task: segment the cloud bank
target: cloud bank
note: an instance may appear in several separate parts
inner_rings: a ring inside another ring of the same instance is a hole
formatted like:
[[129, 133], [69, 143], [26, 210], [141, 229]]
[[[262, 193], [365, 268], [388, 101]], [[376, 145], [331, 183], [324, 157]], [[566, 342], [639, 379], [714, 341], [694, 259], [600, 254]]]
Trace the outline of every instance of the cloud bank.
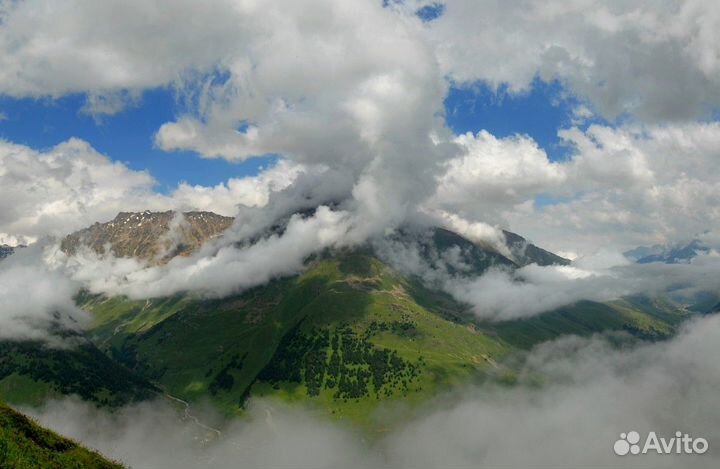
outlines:
[[[517, 268], [504, 265], [489, 265], [484, 273], [473, 271], [473, 255], [457, 246], [438, 248], [428, 245], [421, 234], [415, 237], [408, 236], [403, 239], [378, 239], [373, 243], [379, 256], [401, 273], [419, 278], [429, 287], [445, 291], [461, 302], [470, 306], [477, 317], [496, 321], [513, 320], [533, 316], [584, 300], [606, 302], [637, 294], [672, 294], [680, 304], [691, 305], [698, 293], [720, 291], [720, 282], [717, 277], [720, 266], [720, 255], [714, 249], [693, 259], [688, 264], [633, 264], [620, 253], [609, 251], [600, 251], [593, 255], [577, 258], [569, 266], [557, 265], [542, 266], [532, 264]], [[483, 229], [481, 242], [487, 243], [495, 239]]]
[[[706, 317], [690, 323], [675, 339], [664, 343], [617, 347], [600, 337], [585, 339], [571, 337], [539, 346], [530, 353], [521, 368], [518, 385], [508, 389], [490, 383], [470, 388], [427, 405], [407, 420], [394, 423], [388, 432], [376, 436], [361, 433], [336, 421], [324, 420], [305, 410], [287, 408], [277, 402], [251, 401], [247, 416], [223, 424], [207, 414], [203, 419], [221, 427], [222, 436], [210, 444], [201, 443], [206, 433], [190, 422], [178, 423], [178, 413], [166, 404], [146, 403], [111, 414], [71, 400], [51, 402], [41, 409], [30, 410], [41, 422], [134, 467], [231, 467], [242, 461], [243, 467], [408, 467], [623, 467], [712, 468], [718, 463], [720, 413], [715, 405], [718, 382], [715, 359], [720, 338], [720, 317]], [[621, 433], [633, 430], [646, 434], [651, 430], [669, 439], [678, 431], [708, 440], [710, 449], [705, 455], [668, 455], [616, 456], [611, 448]]]
[[73, 298], [81, 284], [70, 279], [60, 270], [50, 268], [44, 261], [42, 255], [43, 246], [37, 245], [20, 250], [0, 263], [0, 340], [42, 340], [56, 346], [63, 341], [48, 332], [54, 330], [81, 330], [87, 324], [88, 316], [76, 306]]

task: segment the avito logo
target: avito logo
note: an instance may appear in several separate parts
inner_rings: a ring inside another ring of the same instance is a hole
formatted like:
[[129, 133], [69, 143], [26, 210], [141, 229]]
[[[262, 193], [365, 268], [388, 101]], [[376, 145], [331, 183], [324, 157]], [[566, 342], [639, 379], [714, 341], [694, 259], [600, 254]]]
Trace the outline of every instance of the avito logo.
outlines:
[[707, 452], [709, 448], [709, 444], [705, 438], [694, 438], [677, 430], [674, 437], [667, 439], [659, 436], [653, 431], [649, 432], [642, 446], [640, 444], [641, 437], [637, 431], [631, 431], [629, 432], [620, 434], [620, 438], [615, 443], [613, 447], [615, 452], [618, 456], [645, 454], [652, 452], [659, 454], [703, 454]]

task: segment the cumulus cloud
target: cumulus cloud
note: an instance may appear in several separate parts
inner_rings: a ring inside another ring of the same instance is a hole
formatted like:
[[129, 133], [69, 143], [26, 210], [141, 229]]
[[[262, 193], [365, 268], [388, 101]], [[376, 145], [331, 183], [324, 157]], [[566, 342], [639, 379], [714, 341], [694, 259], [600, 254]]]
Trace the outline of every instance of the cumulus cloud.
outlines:
[[0, 47], [3, 51], [0, 61], [0, 89], [3, 94], [18, 97], [61, 96], [68, 93], [88, 93], [88, 110], [114, 113], [121, 104], [116, 98], [126, 89], [136, 92], [181, 80], [183, 76], [211, 69], [238, 44], [243, 29], [234, 13], [244, 7], [229, 1], [214, 1], [201, 4], [190, 1], [178, 1], [171, 4], [115, 1], [101, 3], [83, 0], [60, 3], [41, 0], [29, 2], [4, 2], [0, 7]]
[[224, 61], [227, 76], [201, 89], [197, 101], [203, 103], [196, 110], [161, 126], [156, 135], [156, 144], [166, 150], [190, 149], [206, 157], [240, 160], [259, 154], [278, 153], [299, 164], [325, 166], [336, 175], [337, 180], [324, 179], [316, 181], [321, 186], [346, 181], [345, 198], [352, 200], [353, 208], [370, 232], [402, 222], [424, 197], [429, 196], [442, 162], [456, 152], [455, 145], [446, 138], [449, 133], [439, 115], [448, 85], [441, 75], [419, 19], [400, 15], [376, 2], [341, 2], [314, 0], [310, 5], [286, 2], [250, 7], [245, 11], [248, 35], [244, 50]]
[[[538, 346], [530, 352], [520, 367], [517, 385], [510, 389], [489, 382], [431, 402], [402, 422], [396, 422], [387, 433], [371, 436], [316, 416], [305, 410], [288, 408], [277, 402], [251, 400], [246, 417], [223, 423], [193, 407], [192, 412], [221, 430], [221, 436], [208, 443], [208, 432], [189, 421], [179, 422], [177, 412], [158, 402], [126, 408], [111, 414], [76, 401], [55, 401], [40, 409], [29, 409], [41, 422], [134, 467], [165, 467], [232, 466], [242, 459], [244, 467], [479, 467], [669, 467], [709, 468], [717, 466], [718, 425], [720, 414], [715, 405], [718, 382], [715, 359], [720, 341], [720, 317], [707, 317], [691, 322], [670, 342], [630, 346], [614, 346], [600, 336], [587, 339], [571, 337]], [[616, 456], [611, 448], [621, 434], [633, 430], [670, 438], [678, 431], [708, 440], [710, 451], [703, 455], [668, 455]]]
[[[587, 253], [601, 246], [610, 246], [623, 250], [644, 244], [664, 244], [691, 239], [703, 233], [720, 231], [720, 214], [717, 209], [719, 189], [718, 185], [717, 142], [720, 137], [720, 126], [716, 123], [696, 123], [658, 127], [652, 126], [614, 128], [592, 125], [585, 133], [575, 128], [560, 133], [574, 147], [575, 153], [570, 161], [563, 165], [569, 177], [562, 191], [555, 191], [557, 199], [541, 206], [532, 203], [506, 212], [505, 219], [513, 228], [554, 249], [567, 249]], [[565, 245], [557, 241], [567, 239]]]
[[[204, 156], [238, 160], [261, 154], [278, 153], [297, 164], [325, 167], [334, 177], [316, 179], [316, 184], [334, 189], [342, 181], [344, 197], [350, 199], [368, 234], [403, 221], [421, 199], [430, 194], [442, 161], [453, 154], [456, 147], [442, 136], [448, 133], [439, 115], [447, 88], [419, 19], [401, 15], [377, 2], [342, 2], [315, 0], [310, 5], [285, 2], [262, 5], [251, 2], [172, 3], [173, 15], [162, 15], [162, 5], [137, 5], [121, 2], [101, 5], [76, 2], [66, 5], [42, 2], [5, 5], [0, 45], [16, 44], [0, 79], [0, 91], [13, 96], [60, 95], [75, 91], [90, 93], [89, 107], [111, 114], [119, 108], [117, 96], [132, 96], [135, 90], [172, 83], [189, 111], [159, 128], [155, 139], [158, 146], [167, 150], [193, 150]], [[198, 201], [217, 195], [222, 199], [235, 198], [245, 184], [237, 182], [212, 188], [181, 186], [176, 196]], [[193, 17], [193, 29], [176, 27], [181, 17]], [[142, 12], [142, 21], [130, 22]], [[131, 39], [122, 35], [133, 30]]]
[[[610, 120], [627, 113], [646, 122], [687, 120], [705, 115], [709, 109], [720, 105], [718, 37], [720, 9], [716, 3], [702, 0], [656, 2], [651, 0], [638, 2], [586, 0], [534, 0], [501, 3], [481, 0], [452, 0], [447, 2], [442, 16], [428, 24], [427, 31], [434, 42], [443, 71], [460, 84], [482, 80], [497, 88], [506, 84], [510, 92], [527, 92], [536, 76], [545, 81], [559, 80], [575, 95], [589, 102], [596, 111]], [[415, 8], [430, 1], [408, 2], [406, 7], [412, 14]]]
[[53, 345], [59, 345], [63, 340], [48, 333], [52, 330], [81, 330], [88, 319], [87, 315], [76, 306], [73, 298], [80, 284], [72, 281], [60, 270], [50, 268], [43, 260], [43, 246], [36, 245], [20, 250], [0, 263], [0, 340], [41, 340]]
[[529, 137], [517, 136], [499, 139], [484, 131], [459, 137], [456, 141], [462, 148], [462, 154], [446, 163], [446, 172], [439, 177], [436, 193], [422, 205], [427, 211], [442, 210], [451, 212], [471, 223], [480, 222], [505, 227], [522, 234], [541, 246], [560, 251], [570, 251], [587, 255], [601, 247], [624, 250], [645, 244], [665, 244], [689, 240], [707, 233], [720, 231], [720, 215], [717, 210], [720, 178], [717, 165], [720, 125], [714, 122], [656, 126], [632, 125], [617, 127], [594, 125], [584, 130], [575, 127], [559, 131], [559, 135], [571, 149], [569, 157], [554, 163]]
[[294, 164], [286, 160], [282, 160], [273, 166], [259, 173], [256, 177], [232, 178], [225, 182], [213, 186], [191, 185], [185, 182], [180, 183], [171, 195], [178, 207], [192, 207], [197, 210], [205, 210], [228, 216], [235, 216], [241, 206], [248, 207], [263, 207], [267, 205], [271, 194], [285, 189], [296, 181], [297, 177], [302, 173], [312, 171], [300, 165]]
[[518, 135], [502, 139], [498, 138], [483, 130], [474, 135], [470, 133], [458, 136], [454, 141], [464, 150], [461, 155], [448, 161], [443, 174], [439, 177], [437, 191], [429, 205], [442, 207], [457, 213], [487, 222], [495, 222], [502, 221], [502, 213], [518, 204], [533, 198], [540, 193], [555, 190], [567, 180], [567, 172], [562, 164], [551, 162], [545, 152], [530, 137]]
[[[155, 139], [160, 148], [193, 150], [204, 156], [236, 160], [267, 153], [280, 153], [296, 165], [327, 167], [333, 176], [315, 181], [354, 203], [372, 232], [400, 223], [430, 196], [429, 206], [448, 210], [470, 221], [506, 226], [554, 249], [585, 253], [593, 246], [611, 244], [620, 249], [693, 235], [716, 227], [713, 157], [716, 124], [652, 125], [656, 122], [687, 121], [720, 103], [716, 32], [720, 12], [714, 3], [700, 0], [632, 3], [589, 0], [509, 3], [456, 0], [446, 2], [440, 17], [424, 24], [414, 13], [429, 2], [345, 2], [314, 0], [312, 4], [279, 1], [267, 6], [248, 1], [146, 3], [31, 0], [5, 3], [0, 10], [0, 93], [12, 96], [59, 96], [76, 92], [87, 94], [87, 112], [111, 115], [152, 87], [171, 86], [184, 104], [182, 113], [158, 129]], [[608, 117], [629, 113], [635, 124], [615, 128], [595, 126], [588, 130], [568, 129], [560, 135], [578, 150], [571, 162], [553, 163], [529, 136], [497, 138], [486, 132], [453, 137], [442, 121], [443, 101], [450, 83], [461, 84], [479, 80], [517, 92], [526, 91], [534, 79], [558, 80], [583, 103], [575, 108], [574, 119], [585, 119], [596, 113]], [[177, 200], [231, 214], [234, 200], [253, 205], [267, 200], [265, 186], [253, 192], [250, 181], [232, 180], [212, 188], [182, 184], [175, 193]], [[277, 171], [266, 185], [281, 187], [291, 183]], [[708, 217], [688, 208], [698, 204], [711, 210]], [[149, 180], [137, 181], [133, 190], [148, 191]], [[8, 231], [1, 222], [6, 237], [25, 235], [18, 228]], [[551, 202], [536, 206], [535, 197], [549, 195]]]
[[[216, 122], [212, 125], [188, 115], [162, 130], [159, 140], [165, 145], [199, 146], [207, 153], [237, 157], [246, 149], [264, 147], [270, 134], [283, 139], [281, 128], [311, 131], [316, 125], [315, 118], [298, 119], [294, 111], [306, 105], [297, 98], [308, 98], [322, 88], [329, 98], [325, 104], [340, 103], [362, 120], [377, 112], [367, 97], [348, 101], [340, 99], [352, 86], [375, 86], [355, 81], [356, 75], [370, 76], [377, 65], [399, 59], [405, 72], [435, 61], [441, 66], [435, 74], [462, 84], [482, 80], [494, 86], [507, 85], [511, 93], [527, 90], [535, 78], [562, 81], [573, 93], [590, 102], [600, 113], [611, 118], [627, 112], [645, 120], [675, 120], [696, 117], [720, 103], [718, 88], [718, 24], [720, 12], [715, 3], [702, 0], [628, 3], [622, 0], [529, 1], [499, 4], [491, 1], [451, 0], [443, 3], [442, 16], [422, 26], [422, 33], [408, 33], [407, 23], [420, 23], [414, 12], [434, 1], [389, 2], [387, 9], [379, 2], [317, 2], [301, 13], [293, 1], [262, 6], [252, 1], [172, 2], [97, 2], [77, 0], [60, 4], [46, 0], [4, 3], [0, 11], [3, 26], [0, 30], [0, 91], [13, 96], [57, 96], [74, 92], [89, 93], [89, 105], [110, 101], [122, 90], [139, 90], [171, 84], [182, 90], [188, 81], [200, 80], [200, 87], [213, 91], [196, 96], [198, 107]], [[217, 126], [223, 119], [235, 120], [249, 116], [250, 132], [236, 132], [237, 126]], [[417, 54], [416, 42], [431, 43], [431, 61]], [[211, 77], [229, 72], [230, 81], [217, 87]], [[377, 75], [374, 80], [389, 84], [398, 77]], [[339, 124], [328, 116], [327, 124]]]
[[75, 137], [44, 151], [38, 151], [25, 146], [0, 140], [0, 197], [4, 202], [0, 210], [0, 242], [14, 245], [31, 242], [44, 236], [62, 236], [96, 222], [110, 220], [120, 211], [169, 210], [209, 210], [228, 216], [235, 216], [242, 207], [262, 207], [267, 205], [271, 194], [283, 190], [296, 181], [299, 175], [307, 173], [322, 174], [322, 168], [305, 167], [283, 160], [253, 176], [235, 178], [211, 187], [181, 183], [169, 194], [160, 194], [154, 190], [156, 182], [147, 171], [136, 171], [99, 153], [86, 142]]
[[60, 235], [106, 218], [110, 218], [124, 207], [136, 207], [153, 196], [152, 189], [154, 182], [149, 173], [132, 171], [122, 164], [114, 162], [97, 152], [84, 141], [73, 138], [56, 146], [45, 152], [35, 151], [25, 146], [0, 141], [0, 197], [4, 201], [0, 210], [0, 232], [29, 240], [48, 235]]
[[[706, 1], [599, 2], [592, 0], [502, 2], [452, 0], [437, 19], [423, 24], [414, 11], [428, 2], [368, 2], [319, 0], [265, 4], [251, 1], [101, 2], [32, 0], [0, 3], [0, 94], [20, 98], [86, 94], [85, 113], [109, 117], [141, 99], [143, 90], [172, 86], [185, 110], [157, 130], [154, 142], [164, 150], [192, 150], [204, 157], [237, 160], [277, 152], [285, 158], [256, 177], [229, 180], [212, 188], [182, 184], [170, 194], [156, 194], [152, 176], [108, 159], [77, 138], [43, 151], [0, 141], [0, 239], [19, 241], [64, 234], [127, 210], [204, 209], [238, 217], [232, 229], [194, 254], [157, 267], [82, 251], [72, 259], [42, 245], [0, 263], [0, 338], [42, 339], [49, 324], [78, 328], [84, 318], [71, 301], [78, 287], [140, 299], [188, 291], [219, 297], [301, 271], [307, 258], [320, 250], [375, 240], [410, 219], [426, 217], [504, 253], [501, 226], [512, 228], [547, 247], [583, 253], [571, 266], [527, 266], [513, 271], [494, 269], [475, 277], [462, 249], [453, 246], [427, 259], [417, 246], [379, 241], [379, 252], [399, 270], [414, 275], [470, 304], [478, 317], [499, 320], [524, 317], [584, 299], [604, 301], [635, 293], [670, 289], [683, 296], [702, 289], [718, 291], [718, 258], [713, 251], [685, 265], [630, 265], [611, 251], [690, 237], [720, 229], [718, 156], [720, 124], [688, 122], [719, 106], [718, 6]], [[598, 340], [569, 339], [535, 349], [515, 390], [482, 387], [427, 411], [388, 435], [363, 444], [354, 432], [268, 403], [255, 403], [247, 420], [223, 429], [223, 438], [203, 451], [191, 449], [188, 426], [177, 427], [172, 412], [151, 406], [131, 408], [111, 416], [78, 404], [53, 404], [39, 414], [45, 422], [133, 465], [190, 466], [243, 463], [249, 466], [352, 466], [612, 465], [611, 443], [628, 429], [697, 432], [717, 442], [716, 381], [718, 318], [703, 318], [670, 343], [619, 351]], [[535, 79], [560, 82], [583, 103], [572, 114], [578, 125], [595, 114], [610, 119], [629, 115], [628, 124], [564, 129], [559, 136], [573, 148], [567, 161], [555, 162], [528, 136], [496, 137], [485, 131], [455, 137], [441, 117], [449, 83], [461, 86], [480, 80], [513, 93], [527, 91]], [[715, 458], [624, 459], [629, 464], [716, 466]], [[536, 375], [550, 378], [544, 387], [523, 386]], [[601, 245], [609, 251], [588, 258]]]

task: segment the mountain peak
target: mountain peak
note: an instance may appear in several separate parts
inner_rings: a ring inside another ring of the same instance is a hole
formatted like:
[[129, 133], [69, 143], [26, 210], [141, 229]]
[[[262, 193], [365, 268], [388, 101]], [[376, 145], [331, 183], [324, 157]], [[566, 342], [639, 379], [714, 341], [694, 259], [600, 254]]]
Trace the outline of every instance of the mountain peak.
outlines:
[[519, 265], [523, 266], [535, 263], [542, 266], [553, 265], [569, 265], [571, 261], [551, 252], [541, 248], [531, 243], [523, 237], [515, 233], [509, 231], [503, 230], [503, 234], [508, 248], [512, 254], [514, 259]]
[[684, 263], [688, 263], [693, 258], [702, 253], [706, 253], [711, 249], [699, 239], [694, 239], [689, 242], [664, 245], [655, 245], [650, 247], [642, 246], [624, 253], [625, 256], [636, 261], [637, 263], [642, 264], [658, 262], [671, 264]]
[[163, 263], [178, 255], [185, 256], [190, 255], [209, 239], [219, 236], [231, 225], [234, 219], [210, 212], [200, 211], [178, 212], [173, 211], [155, 212], [146, 210], [142, 212], [120, 212], [113, 220], [103, 223], [96, 223], [87, 228], [73, 233], [64, 238], [61, 244], [61, 250], [69, 255], [74, 255], [81, 246], [87, 246], [100, 255], [109, 250], [117, 257], [133, 257], [157, 263]]

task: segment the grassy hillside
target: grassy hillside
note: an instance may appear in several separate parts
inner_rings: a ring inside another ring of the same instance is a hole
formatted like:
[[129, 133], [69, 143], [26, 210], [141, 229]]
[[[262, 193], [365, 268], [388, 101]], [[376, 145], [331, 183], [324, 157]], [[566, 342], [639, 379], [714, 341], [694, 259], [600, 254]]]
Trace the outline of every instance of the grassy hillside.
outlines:
[[34, 469], [38, 468], [59, 469], [122, 469], [121, 465], [107, 460], [97, 453], [88, 450], [71, 441], [41, 427], [27, 417], [0, 403], [0, 467], [11, 469]]
[[109, 406], [117, 406], [151, 397], [155, 392], [154, 386], [134, 373], [110, 359], [93, 344], [84, 340], [73, 345], [71, 341], [66, 348], [53, 348], [36, 341], [0, 341], [0, 399], [15, 404], [38, 405], [51, 396], [75, 394], [86, 400]]
[[588, 335], [599, 332], [623, 330], [642, 339], [659, 339], [671, 334], [684, 313], [663, 302], [636, 299], [604, 304], [585, 302], [528, 319], [498, 323], [477, 322], [463, 306], [444, 294], [428, 290], [419, 282], [404, 278], [367, 252], [359, 251], [316, 260], [303, 274], [221, 300], [205, 300], [185, 296], [136, 302], [120, 298], [83, 297], [83, 306], [94, 314], [93, 340], [112, 357], [157, 383], [165, 391], [189, 401], [208, 398], [227, 412], [238, 412], [248, 395], [277, 397], [311, 406], [321, 413], [362, 422], [371, 418], [372, 411], [385, 402], [402, 401], [411, 406], [454, 384], [496, 376], [512, 376], [514, 371], [501, 365], [508, 354], [566, 334]]
[[154, 380], [174, 395], [190, 400], [208, 396], [229, 411], [238, 410], [248, 394], [278, 396], [290, 400], [304, 400], [327, 412], [359, 418], [381, 401], [403, 398], [412, 401], [471, 376], [480, 377], [510, 350], [508, 346], [472, 327], [451, 322], [421, 307], [413, 298], [411, 285], [376, 259], [362, 254], [350, 254], [316, 262], [299, 277], [279, 281], [236, 297], [217, 301], [179, 299], [148, 302], [90, 299], [85, 305], [95, 316], [94, 338], [114, 357]]
[[678, 308], [671, 303], [661, 300], [638, 297], [606, 303], [583, 301], [554, 311], [524, 319], [487, 324], [488, 329], [494, 330], [506, 343], [521, 349], [528, 349], [541, 342], [552, 340], [564, 335], [572, 334], [580, 336], [587, 336], [597, 333], [611, 331], [624, 331], [642, 340], [659, 340], [667, 338], [674, 332], [676, 325], [686, 318], [688, 313]]

